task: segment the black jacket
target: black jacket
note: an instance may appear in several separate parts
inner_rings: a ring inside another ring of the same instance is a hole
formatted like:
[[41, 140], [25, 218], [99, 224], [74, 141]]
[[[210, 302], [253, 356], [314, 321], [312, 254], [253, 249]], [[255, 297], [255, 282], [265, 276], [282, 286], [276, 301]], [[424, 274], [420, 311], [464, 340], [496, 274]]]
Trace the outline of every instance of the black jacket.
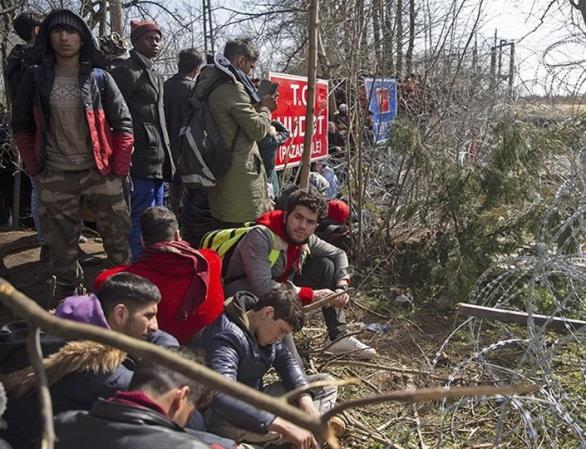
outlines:
[[90, 143], [96, 169], [103, 175], [113, 174], [119, 176], [128, 176], [133, 141], [131, 116], [123, 97], [110, 74], [102, 70], [104, 59], [98, 49], [95, 38], [81, 17], [68, 10], [53, 10], [45, 19], [29, 56], [29, 62], [35, 66], [26, 71], [21, 81], [13, 104], [12, 127], [15, 141], [28, 174], [33, 176], [43, 171], [45, 166], [47, 138], [47, 131], [50, 124], [50, 96], [55, 79], [54, 56], [47, 27], [54, 15], [67, 15], [73, 20], [78, 21], [82, 30], [84, 44], [80, 55], [79, 84], [81, 105], [88, 129]]
[[6, 66], [4, 70], [6, 85], [11, 102], [14, 102], [18, 88], [23, 78], [25, 71], [31, 64], [32, 46], [28, 44], [21, 45], [19, 44], [13, 48], [7, 58]]
[[164, 448], [183, 449], [205, 449], [210, 447], [201, 442], [194, 436], [162, 414], [145, 407], [134, 406], [102, 400], [98, 400], [89, 412], [81, 411], [66, 412], [56, 417], [55, 426], [57, 440], [55, 449], [160, 449]]
[[170, 143], [170, 148], [174, 163], [176, 164], [179, 156], [179, 133], [182, 127], [186, 125], [190, 109], [188, 101], [194, 92], [195, 86], [195, 80], [187, 77], [182, 73], [177, 73], [173, 76], [164, 82], [164, 94], [165, 116]]
[[[281, 342], [261, 347], [248, 329], [248, 321], [245, 314], [259, 299], [250, 292], [240, 292], [226, 302], [225, 312], [216, 321], [205, 328], [196, 336], [195, 345], [205, 350], [206, 364], [215, 371], [231, 379], [236, 380], [258, 390], [263, 389], [263, 377], [270, 368], [275, 368], [288, 391], [307, 384], [307, 377], [285, 345]], [[275, 418], [273, 414], [263, 411], [223, 393], [217, 392], [214, 397], [211, 406], [219, 417], [243, 429], [258, 433], [264, 433]]]
[[112, 75], [126, 101], [132, 117], [134, 128], [134, 151], [132, 155], [131, 176], [140, 178], [172, 180], [175, 168], [171, 156], [169, 139], [165, 117], [164, 104], [164, 82], [162, 77], [153, 66], [153, 62], [139, 53], [135, 50], [131, 50], [129, 58], [112, 70]]
[[[76, 341], [68, 343], [59, 338], [44, 334], [40, 337], [44, 357], [51, 357], [46, 364], [54, 414], [72, 410], [88, 410], [98, 397], [110, 397], [118, 391], [127, 389], [133, 374], [134, 362], [122, 352], [91, 341]], [[41, 425], [35, 379], [28, 364], [28, 357], [26, 349], [27, 325], [22, 322], [15, 322], [4, 326], [0, 331], [0, 361], [2, 374], [0, 378], [6, 388], [8, 396], [8, 407], [3, 417], [7, 423], [7, 429], [0, 432], [0, 437], [5, 439], [16, 448], [23, 449], [32, 447], [41, 435]], [[163, 346], [179, 346], [176, 339], [162, 331], [157, 331], [149, 336], [149, 342]]]

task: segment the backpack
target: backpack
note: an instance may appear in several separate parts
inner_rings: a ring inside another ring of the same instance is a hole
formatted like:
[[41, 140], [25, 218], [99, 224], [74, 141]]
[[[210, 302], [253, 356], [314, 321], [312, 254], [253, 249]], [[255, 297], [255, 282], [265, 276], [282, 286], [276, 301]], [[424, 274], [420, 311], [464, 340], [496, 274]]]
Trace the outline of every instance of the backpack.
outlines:
[[220, 132], [209, 111], [207, 99], [213, 90], [221, 84], [228, 83], [230, 79], [220, 78], [211, 88], [204, 99], [193, 95], [189, 100], [190, 113], [186, 125], [181, 128], [179, 135], [179, 154], [177, 164], [177, 172], [182, 183], [196, 187], [203, 187], [207, 188], [215, 186], [230, 168], [232, 161], [232, 156], [236, 142], [240, 132], [239, 127], [231, 145], [227, 146]]
[[[200, 248], [205, 248], [214, 250], [219, 254], [222, 259], [222, 275], [225, 276], [230, 259], [239, 241], [251, 230], [257, 228], [267, 228], [262, 225], [257, 225], [253, 222], [246, 222], [242, 227], [236, 228], [221, 229], [209, 232], [205, 234], [201, 241]], [[281, 252], [279, 249], [272, 248], [268, 256], [268, 260], [271, 267], [275, 264]], [[225, 283], [231, 282], [245, 277], [245, 274], [228, 279], [224, 279]]]

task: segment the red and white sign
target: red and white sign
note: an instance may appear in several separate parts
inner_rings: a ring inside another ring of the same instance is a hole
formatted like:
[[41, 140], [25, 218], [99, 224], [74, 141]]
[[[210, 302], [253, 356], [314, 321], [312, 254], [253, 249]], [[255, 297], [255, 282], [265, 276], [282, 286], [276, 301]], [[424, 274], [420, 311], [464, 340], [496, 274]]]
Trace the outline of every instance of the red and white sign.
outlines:
[[[307, 77], [273, 73], [269, 73], [269, 80], [279, 83], [278, 93], [277, 108], [272, 115], [272, 119], [281, 122], [291, 133], [291, 137], [284, 142], [278, 149], [276, 155], [276, 170], [282, 170], [285, 166], [290, 167], [299, 165], [302, 158], [306, 128], [305, 120], [307, 100]], [[327, 158], [328, 152], [328, 80], [317, 80], [316, 84], [314, 129], [311, 161]]]

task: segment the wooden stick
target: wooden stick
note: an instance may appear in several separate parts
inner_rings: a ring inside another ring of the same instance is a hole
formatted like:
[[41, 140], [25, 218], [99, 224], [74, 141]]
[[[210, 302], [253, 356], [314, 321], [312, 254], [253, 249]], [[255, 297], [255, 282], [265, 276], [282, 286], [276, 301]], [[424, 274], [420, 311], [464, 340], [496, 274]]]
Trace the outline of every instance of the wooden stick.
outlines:
[[318, 310], [325, 307], [329, 307], [333, 304], [335, 300], [343, 295], [348, 293], [351, 289], [332, 294], [325, 298], [315, 301], [308, 305], [303, 307], [303, 310], [305, 314], [311, 313], [313, 311]]
[[382, 402], [392, 401], [405, 402], [432, 401], [450, 398], [459, 398], [465, 396], [490, 396], [499, 395], [528, 394], [536, 391], [541, 387], [538, 385], [512, 385], [503, 387], [487, 386], [465, 387], [458, 387], [447, 389], [442, 387], [438, 388], [427, 388], [411, 391], [394, 392], [382, 395], [366, 398], [362, 398], [345, 402], [335, 407], [323, 415], [321, 419], [327, 421], [328, 419], [345, 410], [352, 408], [375, 404]]
[[41, 328], [50, 333], [66, 339], [90, 339], [122, 350], [138, 358], [166, 365], [185, 375], [197, 380], [214, 389], [223, 392], [252, 405], [280, 416], [308, 430], [337, 447], [337, 440], [326, 424], [277, 398], [271, 397], [243, 384], [232, 381], [208, 368], [188, 360], [161, 347], [111, 330], [103, 329], [97, 326], [75, 322], [70, 320], [62, 319], [50, 314], [44, 310], [36, 303], [25, 295], [17, 291], [11, 284], [0, 278], [0, 303], [13, 311], [17, 315], [25, 319], [31, 328]]
[[[495, 320], [503, 322], [508, 322], [523, 325], [527, 325], [530, 315], [527, 313], [516, 311], [506, 310], [465, 303], [459, 303], [457, 306], [459, 312], [463, 315]], [[565, 333], [579, 330], [583, 332], [586, 328], [586, 321], [536, 314], [530, 316], [537, 326], [542, 326], [547, 324], [548, 328], [555, 331]]]
[[43, 358], [40, 340], [40, 331], [39, 327], [31, 327], [27, 340], [27, 349], [31, 366], [35, 374], [38, 390], [39, 405], [41, 409], [42, 433], [41, 449], [54, 449], [55, 437], [53, 422], [53, 415], [52, 402], [46, 373], [43, 364]]

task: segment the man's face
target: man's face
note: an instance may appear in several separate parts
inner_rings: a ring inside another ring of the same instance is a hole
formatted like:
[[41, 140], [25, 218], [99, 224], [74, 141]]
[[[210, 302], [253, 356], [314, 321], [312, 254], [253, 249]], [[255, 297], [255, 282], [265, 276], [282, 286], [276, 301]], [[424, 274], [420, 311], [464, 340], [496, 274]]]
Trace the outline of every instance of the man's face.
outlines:
[[259, 346], [266, 346], [283, 340], [285, 336], [293, 331], [293, 329], [291, 325], [282, 319], [274, 320], [274, 309], [271, 307], [267, 307], [262, 311], [263, 315], [263, 319], [257, 327], [255, 335]]
[[296, 205], [292, 212], [287, 214], [285, 230], [288, 237], [293, 244], [304, 244], [315, 231], [318, 224], [318, 213], [311, 210], [304, 206]]
[[158, 330], [157, 313], [158, 308], [157, 303], [152, 303], [127, 310], [129, 311], [127, 319], [122, 325], [121, 332], [132, 337], [142, 339], [146, 339], [149, 334]]
[[161, 34], [157, 31], [149, 31], [144, 34], [137, 40], [133, 43], [134, 49], [149, 59], [153, 59], [158, 56], [160, 49], [161, 38]]
[[70, 58], [79, 55], [82, 44], [82, 40], [80, 34], [72, 27], [64, 25], [57, 25], [51, 29], [50, 38], [51, 45], [56, 55], [63, 58]]
[[235, 65], [241, 70], [249, 77], [251, 77], [254, 70], [256, 66], [257, 59], [255, 58], [249, 58], [245, 56], [238, 56], [237, 60]]

